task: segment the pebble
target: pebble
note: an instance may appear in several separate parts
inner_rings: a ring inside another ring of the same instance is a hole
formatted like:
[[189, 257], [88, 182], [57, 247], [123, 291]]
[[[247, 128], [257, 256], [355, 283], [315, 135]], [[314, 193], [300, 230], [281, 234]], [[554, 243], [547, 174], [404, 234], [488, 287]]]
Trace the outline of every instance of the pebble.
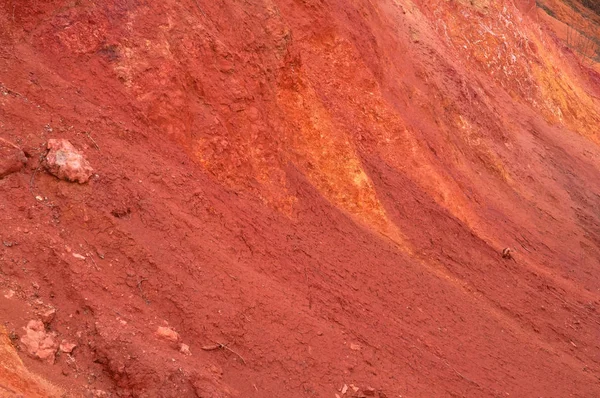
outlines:
[[177, 342], [179, 339], [179, 334], [169, 327], [164, 327], [160, 326], [157, 328], [156, 335], [159, 337], [173, 342]]

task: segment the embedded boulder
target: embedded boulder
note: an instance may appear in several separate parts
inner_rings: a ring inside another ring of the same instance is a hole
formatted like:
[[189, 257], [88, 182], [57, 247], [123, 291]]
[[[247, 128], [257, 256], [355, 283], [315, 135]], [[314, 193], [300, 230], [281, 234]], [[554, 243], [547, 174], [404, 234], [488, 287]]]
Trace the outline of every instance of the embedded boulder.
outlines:
[[72, 182], [77, 182], [81, 184], [86, 183], [93, 173], [93, 169], [82, 153], [80, 153], [67, 139], [49, 139], [47, 145], [48, 151], [45, 162], [46, 170], [60, 179]]
[[23, 167], [27, 161], [27, 159], [23, 151], [19, 147], [4, 139], [0, 138], [0, 179], [10, 174], [20, 171]]

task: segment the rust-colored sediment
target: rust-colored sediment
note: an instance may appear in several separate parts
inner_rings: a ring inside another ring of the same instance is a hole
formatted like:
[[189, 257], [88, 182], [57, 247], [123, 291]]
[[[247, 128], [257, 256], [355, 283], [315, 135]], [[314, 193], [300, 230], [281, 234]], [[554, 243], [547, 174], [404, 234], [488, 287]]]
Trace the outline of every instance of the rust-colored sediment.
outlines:
[[[0, 180], [0, 315], [9, 331], [20, 337], [25, 325], [55, 307], [56, 314], [46, 328], [77, 348], [48, 365], [2, 345], [16, 372], [0, 373], [0, 387], [15, 394], [51, 394], [50, 382], [73, 396], [247, 397], [326, 396], [371, 393], [384, 397], [599, 396], [600, 250], [600, 76], [597, 64], [567, 46], [567, 26], [600, 21], [576, 2], [543, 1], [554, 17], [531, 1], [369, 0], [212, 2], [203, 0], [94, 2], [0, 2], [0, 135], [23, 149], [29, 158], [27, 167]], [[60, 181], [38, 166], [49, 138], [66, 138], [84, 154], [97, 174], [83, 186]], [[159, 326], [177, 333], [178, 342], [156, 337]], [[501, 257], [506, 247], [512, 248], [512, 259]]]

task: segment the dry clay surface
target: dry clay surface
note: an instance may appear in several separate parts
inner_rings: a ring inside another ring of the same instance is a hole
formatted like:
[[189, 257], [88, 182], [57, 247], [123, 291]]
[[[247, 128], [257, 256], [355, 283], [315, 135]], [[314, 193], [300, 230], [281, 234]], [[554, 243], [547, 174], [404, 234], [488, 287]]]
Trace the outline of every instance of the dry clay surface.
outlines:
[[[170, 0], [68, 1], [4, 0], [0, 2], [0, 130], [4, 151], [14, 157], [0, 181], [0, 318], [7, 332], [0, 335], [0, 393], [9, 396], [147, 397], [600, 397], [600, 75], [578, 58], [532, 11], [532, 1], [436, 0], [273, 0], [239, 1]], [[77, 183], [59, 179], [47, 171], [48, 141], [66, 139], [89, 163], [88, 174]]]

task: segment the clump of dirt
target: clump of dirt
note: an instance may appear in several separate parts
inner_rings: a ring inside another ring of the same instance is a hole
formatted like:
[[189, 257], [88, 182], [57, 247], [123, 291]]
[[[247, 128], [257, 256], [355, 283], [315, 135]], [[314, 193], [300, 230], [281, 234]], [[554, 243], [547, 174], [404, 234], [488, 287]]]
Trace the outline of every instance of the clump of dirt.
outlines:
[[10, 174], [18, 172], [23, 168], [27, 161], [25, 154], [19, 147], [14, 144], [10, 142], [0, 138], [0, 179]]

